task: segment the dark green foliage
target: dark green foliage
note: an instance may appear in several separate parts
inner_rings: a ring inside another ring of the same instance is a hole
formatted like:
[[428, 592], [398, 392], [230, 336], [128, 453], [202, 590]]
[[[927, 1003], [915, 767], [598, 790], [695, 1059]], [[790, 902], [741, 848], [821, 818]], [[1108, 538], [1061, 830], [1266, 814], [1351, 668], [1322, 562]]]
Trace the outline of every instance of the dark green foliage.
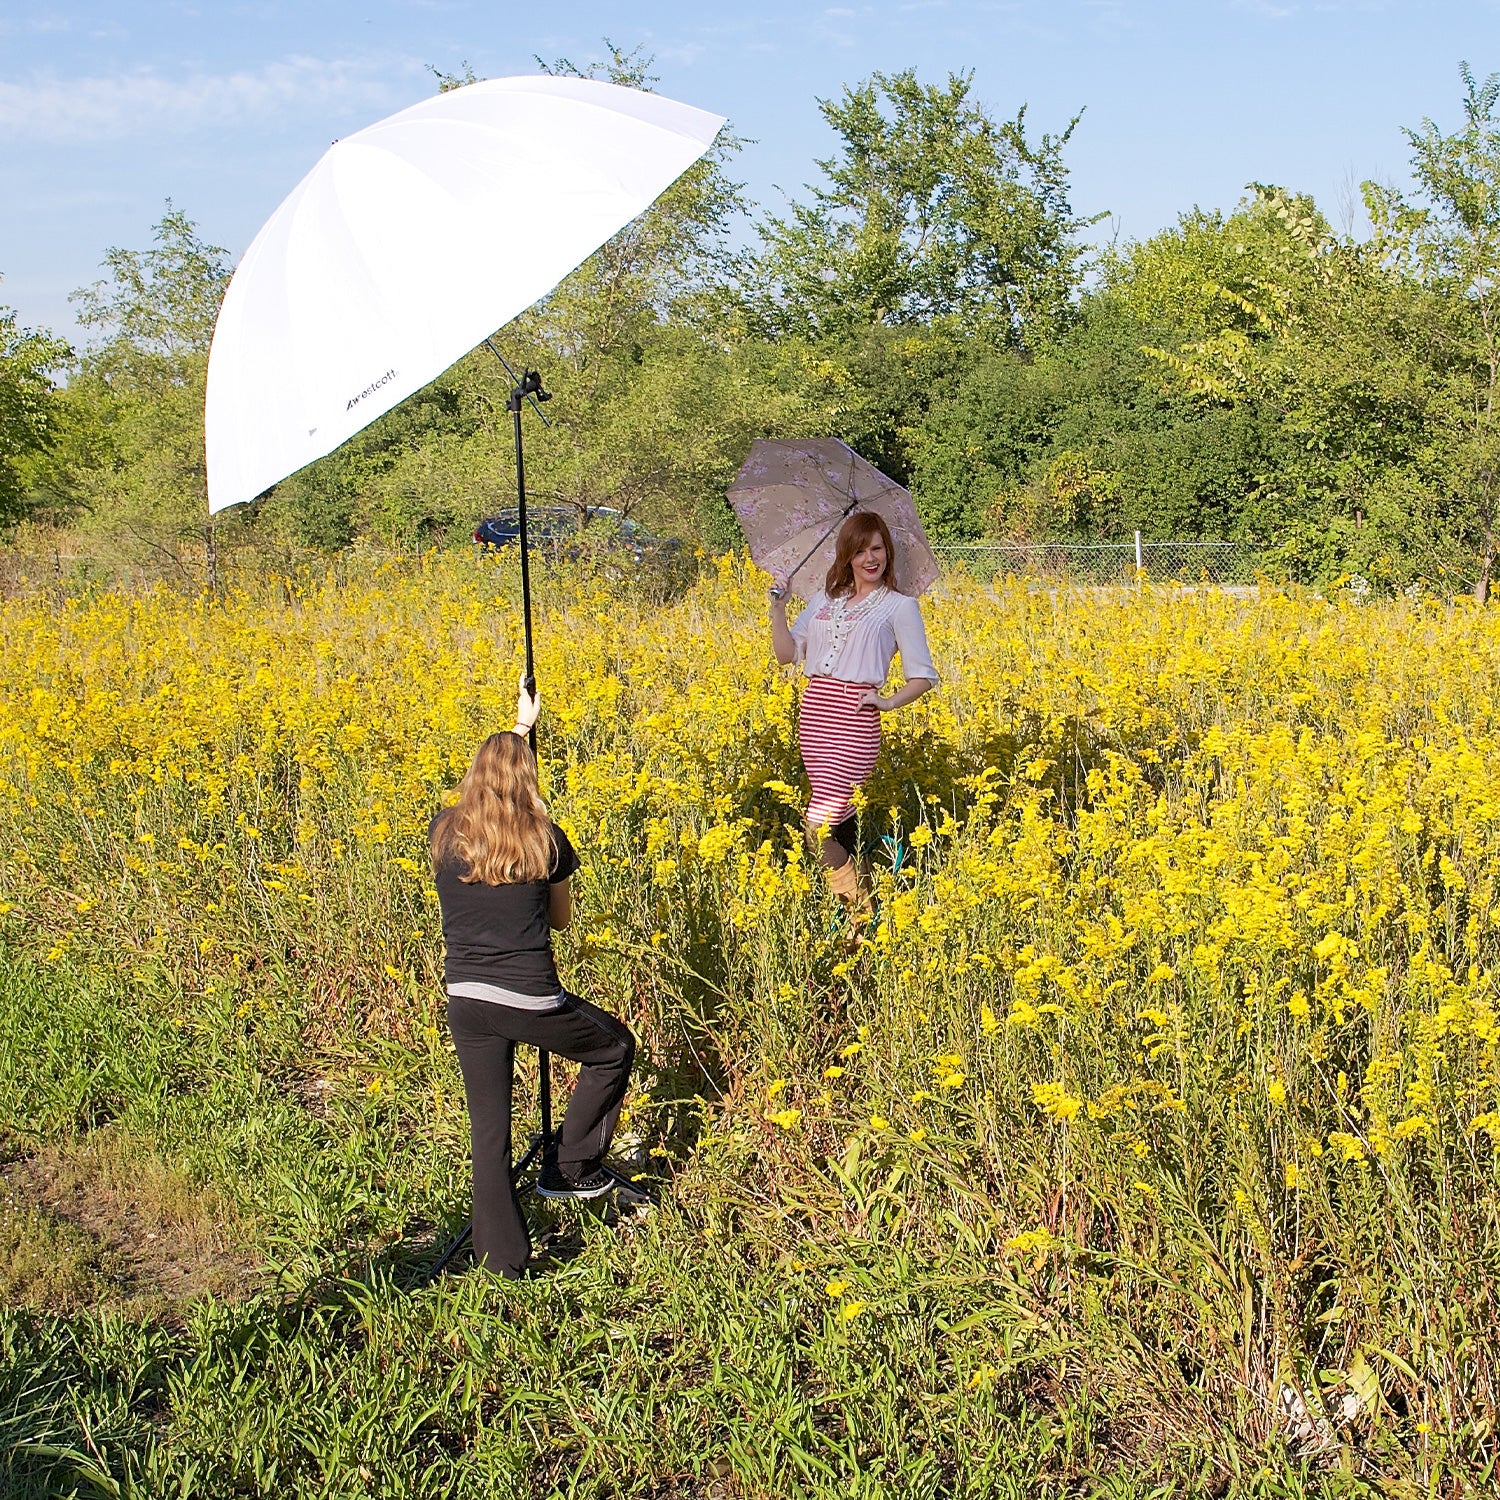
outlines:
[[[1411, 130], [1412, 195], [1366, 184], [1372, 237], [1337, 235], [1310, 198], [1259, 183], [1233, 214], [1194, 210], [1157, 236], [1101, 254], [1090, 286], [1064, 156], [1076, 119], [1058, 134], [1029, 135], [1025, 110], [1000, 118], [974, 97], [969, 74], [928, 85], [910, 71], [874, 75], [821, 105], [838, 143], [805, 201], [761, 222], [759, 254], [735, 251], [733, 228], [750, 209], [728, 171], [740, 143], [731, 135], [498, 340], [512, 364], [537, 366], [554, 394], [548, 428], [526, 414], [530, 491], [540, 503], [633, 513], [648, 529], [723, 550], [741, 539], [722, 495], [754, 437], [836, 434], [913, 491], [934, 541], [1216, 539], [1246, 542], [1273, 575], [1325, 585], [1355, 571], [1380, 585], [1488, 591], [1500, 534], [1500, 305], [1500, 83], [1465, 69], [1461, 127]], [[67, 356], [61, 344], [0, 318], [0, 525], [33, 514], [66, 517], [159, 553], [203, 532], [205, 513], [201, 414], [207, 346], [228, 263], [170, 203], [149, 250], [110, 250], [106, 279], [77, 295], [95, 341], [54, 391], [46, 371]], [[477, 518], [514, 502], [507, 376], [482, 348], [331, 455], [286, 480], [236, 523], [238, 539], [332, 550], [365, 536], [416, 547], [465, 539]], [[651, 58], [612, 46], [603, 66], [543, 63], [545, 70], [651, 88]], [[474, 80], [467, 65], [436, 77], [445, 90]]]
[[1181, 539], [1253, 539], [1246, 506], [1274, 438], [1257, 412], [1204, 407], [1189, 397], [1164, 395], [1142, 347], [1151, 335], [1108, 295], [1087, 299], [1076, 327], [1036, 361], [1005, 351], [990, 353], [961, 380], [952, 399], [931, 408], [913, 445], [917, 455], [913, 477], [926, 526], [937, 539], [964, 542], [995, 534], [1086, 541], [1117, 539], [1139, 529], [1148, 535]]
[[60, 416], [60, 405], [51, 374], [70, 355], [67, 346], [44, 332], [19, 327], [14, 310], [0, 306], [0, 528], [22, 519], [35, 507], [40, 476], [53, 448]]

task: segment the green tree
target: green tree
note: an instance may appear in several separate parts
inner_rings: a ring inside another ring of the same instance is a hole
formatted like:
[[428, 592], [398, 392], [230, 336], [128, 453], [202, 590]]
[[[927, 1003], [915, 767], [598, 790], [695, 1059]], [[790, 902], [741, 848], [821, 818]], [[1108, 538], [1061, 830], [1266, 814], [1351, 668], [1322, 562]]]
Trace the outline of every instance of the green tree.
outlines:
[[1257, 543], [1273, 567], [1306, 581], [1326, 581], [1352, 569], [1396, 583], [1454, 566], [1450, 506], [1418, 499], [1434, 496], [1433, 436], [1446, 376], [1425, 328], [1444, 300], [1391, 256], [1379, 238], [1367, 244], [1335, 235], [1309, 199], [1256, 183], [1250, 197], [1232, 216], [1189, 214], [1176, 228], [1105, 263], [1104, 293], [1142, 323], [1142, 352], [1153, 362], [1162, 394], [1195, 405], [1197, 423], [1217, 427], [1249, 462], [1235, 533]]
[[1290, 575], [1325, 580], [1352, 569], [1396, 585], [1412, 579], [1468, 581], [1481, 601], [1488, 597], [1495, 564], [1500, 486], [1500, 439], [1495, 406], [1500, 380], [1500, 335], [1495, 287], [1500, 271], [1500, 79], [1479, 83], [1464, 65], [1463, 125], [1447, 134], [1430, 121], [1409, 132], [1414, 184], [1408, 192], [1364, 184], [1374, 234], [1365, 242], [1334, 234], [1309, 200], [1263, 185], [1230, 221], [1185, 220], [1177, 232], [1132, 249], [1106, 268], [1105, 285], [1144, 320], [1176, 325], [1177, 333], [1145, 347], [1161, 368], [1164, 386], [1214, 407], [1252, 414], [1265, 440], [1264, 466], [1246, 498], [1245, 517]]
[[1142, 325], [1120, 298], [1103, 291], [1083, 298], [1073, 328], [1034, 360], [1010, 351], [991, 351], [963, 374], [952, 397], [934, 403], [911, 436], [913, 490], [930, 535], [943, 540], [967, 541], [994, 534], [1025, 540], [1119, 541], [1137, 528], [1153, 537], [1218, 539], [1244, 536], [1247, 498], [1265, 465], [1266, 434], [1254, 408], [1203, 402], [1191, 394], [1163, 389], [1159, 366], [1143, 350], [1162, 334], [1162, 327]]
[[75, 293], [80, 322], [97, 336], [79, 361], [68, 388], [68, 406], [76, 424], [89, 438], [70, 478], [73, 496], [97, 527], [133, 534], [156, 547], [199, 533], [208, 519], [202, 411], [209, 349], [218, 308], [230, 276], [226, 250], [203, 242], [190, 218], [169, 203], [146, 251], [112, 248], [103, 261], [109, 276]]
[[945, 86], [925, 85], [907, 71], [876, 75], [819, 106], [839, 139], [837, 155], [818, 163], [825, 180], [785, 218], [769, 217], [759, 230], [763, 243], [747, 304], [758, 326], [769, 333], [821, 339], [854, 335], [873, 325], [904, 327], [951, 321], [964, 335], [978, 334], [998, 344], [1037, 344], [1066, 322], [1084, 251], [1074, 236], [1087, 222], [1071, 212], [1063, 152], [1079, 117], [1059, 135], [1028, 136], [1024, 105], [1012, 120], [996, 121], [971, 96], [972, 75], [950, 75]]
[[10, 526], [34, 510], [57, 433], [61, 410], [51, 372], [65, 363], [70, 353], [67, 345], [46, 332], [20, 327], [14, 309], [0, 306], [0, 526]]
[[1500, 381], [1500, 121], [1496, 116], [1500, 75], [1490, 74], [1481, 85], [1466, 63], [1461, 65], [1464, 124], [1447, 135], [1430, 119], [1406, 133], [1412, 149], [1416, 198], [1366, 183], [1366, 204], [1376, 229], [1375, 246], [1390, 267], [1411, 270], [1433, 296], [1424, 301], [1420, 331], [1443, 389], [1429, 407], [1445, 486], [1451, 503], [1450, 519], [1477, 557], [1475, 595], [1483, 603], [1490, 592], [1497, 550], [1497, 507], [1500, 503], [1500, 420], [1495, 407]]

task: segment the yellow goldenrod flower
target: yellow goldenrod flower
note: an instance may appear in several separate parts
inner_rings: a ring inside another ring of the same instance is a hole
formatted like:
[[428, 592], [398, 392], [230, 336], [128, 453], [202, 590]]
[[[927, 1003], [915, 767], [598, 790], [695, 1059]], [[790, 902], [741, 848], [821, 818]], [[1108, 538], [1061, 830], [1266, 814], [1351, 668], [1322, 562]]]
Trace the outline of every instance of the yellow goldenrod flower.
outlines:
[[1006, 1248], [1013, 1252], [1024, 1254], [1035, 1252], [1044, 1253], [1060, 1243], [1045, 1227], [1023, 1231], [1006, 1241]]
[[1032, 1084], [1032, 1095], [1035, 1103], [1053, 1118], [1066, 1122], [1073, 1120], [1083, 1107], [1083, 1100], [1068, 1093], [1060, 1082], [1048, 1082]]
[[1366, 1159], [1365, 1146], [1359, 1138], [1346, 1132], [1336, 1131], [1330, 1133], [1327, 1138], [1328, 1145], [1338, 1150], [1343, 1161], [1348, 1162], [1358, 1162]]

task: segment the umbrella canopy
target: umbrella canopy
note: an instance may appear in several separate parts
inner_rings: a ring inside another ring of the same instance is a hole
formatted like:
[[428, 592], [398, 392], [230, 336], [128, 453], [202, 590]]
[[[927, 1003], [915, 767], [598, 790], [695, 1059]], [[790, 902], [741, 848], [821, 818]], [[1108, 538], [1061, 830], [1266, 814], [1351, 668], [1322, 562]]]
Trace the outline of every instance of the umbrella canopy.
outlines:
[[885, 520], [894, 541], [893, 580], [897, 592], [918, 597], [936, 581], [940, 572], [909, 492], [837, 439], [788, 441], [756, 440], [727, 495], [743, 528], [752, 560], [805, 600], [822, 585], [835, 556], [838, 532], [845, 516], [861, 510], [877, 513]]
[[539, 76], [488, 80], [440, 94], [337, 142], [275, 211], [248, 248], [227, 290], [211, 347], [205, 417], [210, 511], [246, 501], [337, 446], [438, 374], [554, 287], [586, 257], [639, 214], [712, 144], [724, 118], [650, 93], [586, 79]]

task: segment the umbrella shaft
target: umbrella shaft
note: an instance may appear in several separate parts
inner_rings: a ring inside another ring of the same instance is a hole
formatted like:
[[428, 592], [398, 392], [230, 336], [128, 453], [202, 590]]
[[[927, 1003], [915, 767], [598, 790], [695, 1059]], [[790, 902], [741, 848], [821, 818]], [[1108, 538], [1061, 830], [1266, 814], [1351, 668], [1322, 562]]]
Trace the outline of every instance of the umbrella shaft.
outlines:
[[822, 547], [834, 530], [839, 527], [857, 506], [858, 501], [851, 499], [814, 545], [787, 576], [788, 585], [806, 564]]

